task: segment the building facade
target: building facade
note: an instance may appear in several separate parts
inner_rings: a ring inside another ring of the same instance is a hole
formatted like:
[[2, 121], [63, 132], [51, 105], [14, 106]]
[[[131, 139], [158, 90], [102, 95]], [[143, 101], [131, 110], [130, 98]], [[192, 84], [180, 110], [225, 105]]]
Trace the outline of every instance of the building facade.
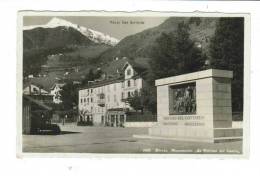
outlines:
[[53, 101], [55, 104], [59, 104], [62, 103], [61, 97], [61, 93], [60, 93], [62, 89], [62, 87], [66, 84], [62, 83], [55, 83], [50, 90], [50, 94], [53, 95]]
[[78, 121], [91, 121], [95, 125], [118, 126], [122, 126], [126, 120], [126, 112], [133, 110], [129, 104], [126, 100], [132, 96], [133, 96], [135, 92], [140, 92], [144, 85], [144, 81], [141, 77], [140, 74], [130, 62], [126, 62], [122, 69], [123, 73], [119, 76], [115, 78], [96, 81], [88, 86], [84, 87], [79, 90], [79, 103], [78, 107], [79, 113], [79, 117]]

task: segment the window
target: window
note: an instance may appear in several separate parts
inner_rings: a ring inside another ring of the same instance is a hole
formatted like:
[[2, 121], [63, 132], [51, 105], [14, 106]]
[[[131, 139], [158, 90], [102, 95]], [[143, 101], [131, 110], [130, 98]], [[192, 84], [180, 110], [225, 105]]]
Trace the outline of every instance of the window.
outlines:
[[91, 98], [91, 102], [93, 102], [93, 98]]
[[34, 94], [35, 93], [38, 91], [37, 88], [34, 87], [33, 90]]
[[114, 95], [114, 102], [116, 102], [116, 95]]
[[131, 97], [131, 92], [128, 92], [128, 98]]
[[129, 69], [128, 68], [127, 73], [128, 76], [131, 75], [131, 69]]
[[124, 99], [124, 92], [122, 92], [122, 99]]
[[104, 93], [101, 93], [99, 96], [100, 99], [104, 99], [105, 97]]
[[83, 99], [81, 98], [80, 102], [81, 100], [81, 103], [83, 103]]
[[89, 98], [87, 98], [87, 102], [89, 105]]
[[122, 88], [126, 87], [124, 86], [124, 82], [122, 82]]
[[84, 104], [86, 102], [86, 98], [84, 98]]
[[91, 93], [93, 93], [93, 89], [91, 89]]
[[129, 79], [127, 83], [128, 85], [129, 88], [131, 85], [131, 81]]

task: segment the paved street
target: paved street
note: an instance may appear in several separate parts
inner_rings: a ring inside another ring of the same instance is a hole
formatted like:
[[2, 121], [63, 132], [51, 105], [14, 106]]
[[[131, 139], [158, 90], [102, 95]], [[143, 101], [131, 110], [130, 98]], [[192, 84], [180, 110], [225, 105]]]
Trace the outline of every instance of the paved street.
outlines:
[[71, 125], [66, 124], [65, 126], [60, 125], [63, 133], [59, 135], [23, 135], [23, 152], [33, 152], [50, 153], [54, 152], [59, 153], [59, 152], [68, 153], [195, 153], [220, 153], [239, 154], [242, 150], [242, 141], [238, 141], [221, 143], [211, 144], [207, 143], [189, 142], [166, 140], [132, 138], [133, 134], [148, 134], [148, 128], [123, 128], [101, 127], [79, 127], [73, 124]]

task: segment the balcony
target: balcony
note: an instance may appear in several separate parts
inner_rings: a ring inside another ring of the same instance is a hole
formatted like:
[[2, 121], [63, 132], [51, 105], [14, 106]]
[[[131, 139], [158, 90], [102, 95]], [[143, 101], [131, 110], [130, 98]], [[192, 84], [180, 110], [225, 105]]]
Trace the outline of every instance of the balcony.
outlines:
[[103, 107], [105, 106], [105, 99], [101, 99], [97, 100], [97, 102], [98, 106]]
[[97, 103], [100, 107], [104, 107], [105, 105], [105, 94], [103, 93], [101, 93], [96, 96], [98, 96]]

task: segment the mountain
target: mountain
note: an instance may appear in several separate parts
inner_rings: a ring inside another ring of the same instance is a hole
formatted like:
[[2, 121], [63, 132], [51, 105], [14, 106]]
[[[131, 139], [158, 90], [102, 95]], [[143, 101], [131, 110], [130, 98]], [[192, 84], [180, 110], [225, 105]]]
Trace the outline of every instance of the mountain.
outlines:
[[95, 43], [101, 44], [105, 44], [113, 46], [117, 44], [119, 41], [119, 40], [106, 34], [78, 25], [79, 24], [74, 24], [70, 22], [63, 19], [58, 18], [54, 17], [48, 23], [44, 25], [38, 25], [28, 26], [24, 26], [23, 29], [24, 31], [31, 30], [37, 28], [49, 28], [47, 29], [61, 27], [72, 28], [78, 31], [83, 35], [87, 37], [87, 38]]
[[97, 42], [97, 37], [88, 37], [95, 35], [90, 35], [85, 31], [91, 31], [88, 29], [60, 19], [55, 18], [45, 25], [25, 27], [24, 30], [24, 67], [25, 75], [37, 73], [42, 70], [42, 65], [47, 68], [54, 67], [59, 67], [59, 70], [64, 70], [63, 72], [55, 70], [48, 74], [53, 75], [63, 75], [68, 71], [65, 71], [68, 67], [77, 67], [78, 72], [71, 72], [68, 74], [80, 77], [86, 74], [90, 68], [112, 68], [109, 70], [115, 70], [115, 59], [119, 60], [124, 57], [133, 58], [135, 62], [147, 65], [152, 57], [152, 52], [157, 46], [157, 40], [161, 35], [163, 33], [168, 33], [175, 32], [179, 23], [183, 21], [189, 25], [190, 29], [190, 37], [195, 41], [197, 46], [201, 48], [205, 53], [208, 53], [208, 46], [211, 38], [214, 34], [218, 18], [198, 18], [176, 17], [172, 17], [165, 20], [163, 23], [156, 27], [147, 29], [139, 33], [125, 37], [120, 42], [113, 46], [106, 44], [103, 39], [102, 42]]
[[175, 32], [177, 28], [179, 23], [183, 21], [189, 24], [190, 30], [190, 35], [191, 39], [195, 41], [198, 46], [202, 48], [205, 53], [208, 53], [208, 46], [211, 38], [214, 34], [218, 18], [201, 18], [195, 17], [191, 18], [183, 17], [171, 17], [166, 19], [163, 23], [156, 27], [148, 29], [134, 35], [128, 36], [123, 39], [114, 47], [109, 49], [103, 53], [100, 57], [100, 61], [108, 60], [112, 60], [116, 57], [124, 57], [124, 56], [132, 58], [138, 57], [151, 58], [152, 56], [152, 51], [156, 48], [157, 44], [156, 40], [158, 39], [163, 32], [166, 33]]
[[41, 28], [41, 27], [23, 31], [23, 45], [25, 50], [28, 49], [48, 49], [59, 48], [81, 46], [86, 46], [94, 44], [91, 40], [86, 37], [73, 28], [69, 27], [61, 26], [60, 27], [52, 28]]
[[[63, 69], [61, 67], [65, 68], [77, 66], [84, 67], [88, 67], [90, 60], [92, 60], [99, 56], [103, 52], [110, 48], [118, 42], [118, 40], [114, 38], [104, 34], [72, 23], [58, 18], [52, 18], [47, 24], [43, 25], [29, 26], [25, 26], [23, 30], [23, 56], [24, 72], [24, 76], [31, 74], [38, 75], [42, 70], [42, 66], [45, 66], [45, 68], [51, 68], [59, 67], [59, 71]], [[59, 74], [63, 74], [62, 72]], [[49, 57], [54, 56], [56, 57]]]

